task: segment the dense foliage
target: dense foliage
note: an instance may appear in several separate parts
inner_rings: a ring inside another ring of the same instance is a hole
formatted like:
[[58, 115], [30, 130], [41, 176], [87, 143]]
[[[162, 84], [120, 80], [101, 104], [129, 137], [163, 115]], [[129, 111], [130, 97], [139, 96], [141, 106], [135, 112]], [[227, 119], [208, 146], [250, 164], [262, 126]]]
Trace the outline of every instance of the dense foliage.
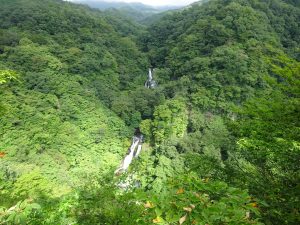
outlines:
[[[142, 37], [144, 41], [143, 49], [149, 52], [150, 60], [157, 69], [157, 75], [160, 82], [164, 84], [166, 98], [184, 98], [189, 122], [185, 134], [180, 138], [171, 140], [158, 147], [158, 154], [155, 165], [157, 169], [166, 168], [166, 159], [161, 159], [163, 155], [187, 170], [197, 171], [200, 176], [211, 176], [215, 179], [221, 179], [235, 186], [249, 189], [250, 193], [267, 204], [260, 205], [264, 222], [268, 224], [299, 224], [299, 139], [299, 61], [299, 33], [300, 9], [284, 1], [211, 1], [206, 4], [195, 6], [167, 16], [149, 27], [149, 34]], [[147, 124], [155, 124], [155, 117], [153, 122], [143, 120], [142, 125], [147, 132]], [[170, 168], [171, 173], [180, 173], [177, 165], [176, 170]], [[178, 157], [173, 156], [179, 152], [180, 163], [177, 163]], [[163, 178], [160, 174], [154, 183]], [[177, 128], [169, 122], [173, 129]], [[157, 133], [153, 132], [154, 140]], [[160, 123], [159, 128], [165, 127]], [[210, 120], [214, 121], [207, 125]], [[171, 148], [173, 153], [169, 154]]]
[[77, 0], [73, 2], [87, 5], [91, 7], [92, 8], [101, 9], [99, 10], [105, 11], [109, 14], [113, 14], [115, 18], [116, 17], [121, 17], [124, 21], [124, 19], [129, 18], [142, 24], [149, 20], [152, 20], [152, 18], [157, 16], [157, 14], [162, 14], [165, 12], [179, 8], [179, 6], [167, 6], [169, 5], [161, 6], [155, 6], [155, 7], [138, 2], [107, 1], [87, 0]]
[[[300, 224], [299, 176], [300, 146], [299, 118], [300, 112], [300, 62], [300, 9], [297, 1], [271, 0], [267, 1], [249, 0], [212, 0], [159, 16], [148, 27], [138, 24], [117, 10], [104, 12], [58, 0], [0, 0], [0, 224], [184, 224]], [[138, 126], [145, 137], [142, 154], [122, 176], [115, 177], [113, 173], [130, 144], [130, 137]], [[154, 78], [159, 85], [154, 89], [145, 89], [147, 70], [150, 66], [154, 67]]]
[[[130, 37], [124, 37], [123, 31], [118, 31], [118, 22], [109, 24], [107, 15], [79, 6], [59, 1], [1, 1], [0, 17], [1, 85], [0, 150], [2, 154], [0, 168], [2, 185], [15, 191], [9, 192], [1, 189], [1, 204], [7, 205], [35, 194], [36, 190], [49, 190], [55, 197], [69, 192], [72, 188], [82, 185], [90, 179], [100, 174], [104, 174], [117, 165], [129, 143], [126, 138], [131, 135], [131, 131], [120, 118], [108, 108], [122, 91], [141, 83], [143, 73], [147, 66], [147, 59], [137, 48]], [[9, 83], [5, 81], [14, 80], [17, 75], [17, 80]], [[33, 179], [39, 182], [31, 182]]]

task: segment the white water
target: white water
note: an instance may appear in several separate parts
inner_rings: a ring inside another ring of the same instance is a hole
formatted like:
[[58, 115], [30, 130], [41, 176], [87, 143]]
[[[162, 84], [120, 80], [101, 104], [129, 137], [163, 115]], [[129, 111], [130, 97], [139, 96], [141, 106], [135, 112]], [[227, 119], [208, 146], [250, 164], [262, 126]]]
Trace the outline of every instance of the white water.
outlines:
[[[143, 139], [142, 135], [140, 136], [134, 136], [132, 142], [129, 152], [125, 157], [116, 171], [115, 170], [115, 175], [119, 175], [127, 170], [131, 164], [133, 160], [133, 158], [138, 158], [142, 150], [142, 145]], [[148, 88], [154, 88], [156, 87], [156, 83], [153, 79], [153, 75], [152, 70], [153, 69], [149, 68], [148, 78], [146, 82], [145, 83], [145, 87]]]
[[142, 145], [140, 143], [138, 146], [137, 152], [136, 150], [135, 158], [138, 158], [139, 154], [140, 154], [142, 149]]
[[154, 79], [153, 78], [153, 70], [152, 72], [151, 68], [149, 68], [148, 78], [146, 82], [145, 83], [145, 87], [148, 88], [155, 88], [157, 85]]
[[116, 175], [120, 174], [126, 171], [128, 171], [127, 170], [132, 162], [134, 157], [137, 158], [141, 152], [142, 148], [142, 142], [141, 138], [134, 136], [133, 139], [132, 144], [130, 148], [129, 154], [126, 155], [124, 159], [121, 163], [121, 164], [115, 172]]
[[152, 71], [149, 67], [149, 72], [148, 77], [149, 81], [152, 81], [153, 79]]

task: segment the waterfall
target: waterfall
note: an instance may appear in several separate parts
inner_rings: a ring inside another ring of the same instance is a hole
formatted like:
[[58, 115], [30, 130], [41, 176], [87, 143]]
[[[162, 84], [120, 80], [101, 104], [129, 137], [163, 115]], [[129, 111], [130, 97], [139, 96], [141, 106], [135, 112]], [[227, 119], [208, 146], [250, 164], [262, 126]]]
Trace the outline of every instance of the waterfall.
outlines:
[[128, 169], [133, 160], [133, 158], [137, 158], [141, 152], [142, 150], [143, 135], [139, 134], [140, 135], [135, 135], [133, 138], [131, 148], [130, 146], [129, 152], [125, 157], [121, 163], [121, 164], [115, 172], [115, 175], [119, 175], [124, 172]]
[[153, 71], [150, 67], [149, 69], [148, 78], [146, 82], [145, 83], [145, 87], [150, 89], [151, 88], [155, 88], [157, 86], [156, 82], [153, 77]]
[[126, 156], [123, 161], [122, 166], [122, 170], [126, 171], [132, 162], [134, 155], [134, 153], [135, 149], [139, 142], [139, 140], [138, 140], [136, 141], [132, 144], [132, 145], [130, 149], [130, 151], [129, 155]]
[[152, 71], [149, 67], [148, 81], [149, 80], [151, 82], [153, 80]]
[[[133, 158], [138, 158], [142, 150], [143, 136], [140, 131], [139, 128], [137, 128], [134, 136], [133, 137], [132, 143], [127, 155], [125, 157], [118, 168], [115, 172], [115, 175], [119, 175], [127, 170], [131, 164], [133, 160]], [[149, 88], [154, 88], [157, 86], [156, 82], [153, 77], [153, 71], [150, 67], [149, 69], [147, 82], [146, 80], [145, 85], [145, 87], [151, 89]]]
[[142, 144], [140, 144], [139, 143], [138, 148], [135, 155], [134, 156], [136, 159], [138, 157], [141, 152], [142, 148]]

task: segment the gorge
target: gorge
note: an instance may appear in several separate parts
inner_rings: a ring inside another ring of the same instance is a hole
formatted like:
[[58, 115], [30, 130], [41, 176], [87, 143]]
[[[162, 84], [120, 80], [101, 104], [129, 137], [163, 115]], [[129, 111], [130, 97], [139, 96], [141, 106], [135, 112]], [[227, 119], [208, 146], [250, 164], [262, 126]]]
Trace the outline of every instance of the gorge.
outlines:
[[196, 3], [186, 7], [149, 16], [142, 21], [131, 19], [142, 12], [127, 14], [118, 10], [100, 10], [59, 0], [0, 0], [0, 224], [16, 224], [141, 225], [157, 224], [168, 225], [270, 224], [287, 225], [299, 224], [299, 183], [300, 137], [299, 133], [300, 15], [299, 3], [292, 0], [212, 0]]

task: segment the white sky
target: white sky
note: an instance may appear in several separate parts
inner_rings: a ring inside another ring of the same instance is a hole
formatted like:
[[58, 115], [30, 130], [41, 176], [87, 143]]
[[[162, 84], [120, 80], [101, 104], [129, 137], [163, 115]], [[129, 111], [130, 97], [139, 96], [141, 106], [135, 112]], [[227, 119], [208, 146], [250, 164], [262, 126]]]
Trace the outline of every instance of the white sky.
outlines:
[[[183, 5], [187, 5], [191, 3], [198, 1], [196, 0], [161, 0], [106, 0], [105, 1], [110, 2], [140, 2], [149, 5], [155, 6], [172, 5], [179, 6]], [[79, 1], [84, 2], [84, 0], [68, 0], [74, 2]], [[99, 0], [99, 1], [103, 1], [105, 0]], [[93, 0], [96, 1], [98, 1], [97, 0]]]

